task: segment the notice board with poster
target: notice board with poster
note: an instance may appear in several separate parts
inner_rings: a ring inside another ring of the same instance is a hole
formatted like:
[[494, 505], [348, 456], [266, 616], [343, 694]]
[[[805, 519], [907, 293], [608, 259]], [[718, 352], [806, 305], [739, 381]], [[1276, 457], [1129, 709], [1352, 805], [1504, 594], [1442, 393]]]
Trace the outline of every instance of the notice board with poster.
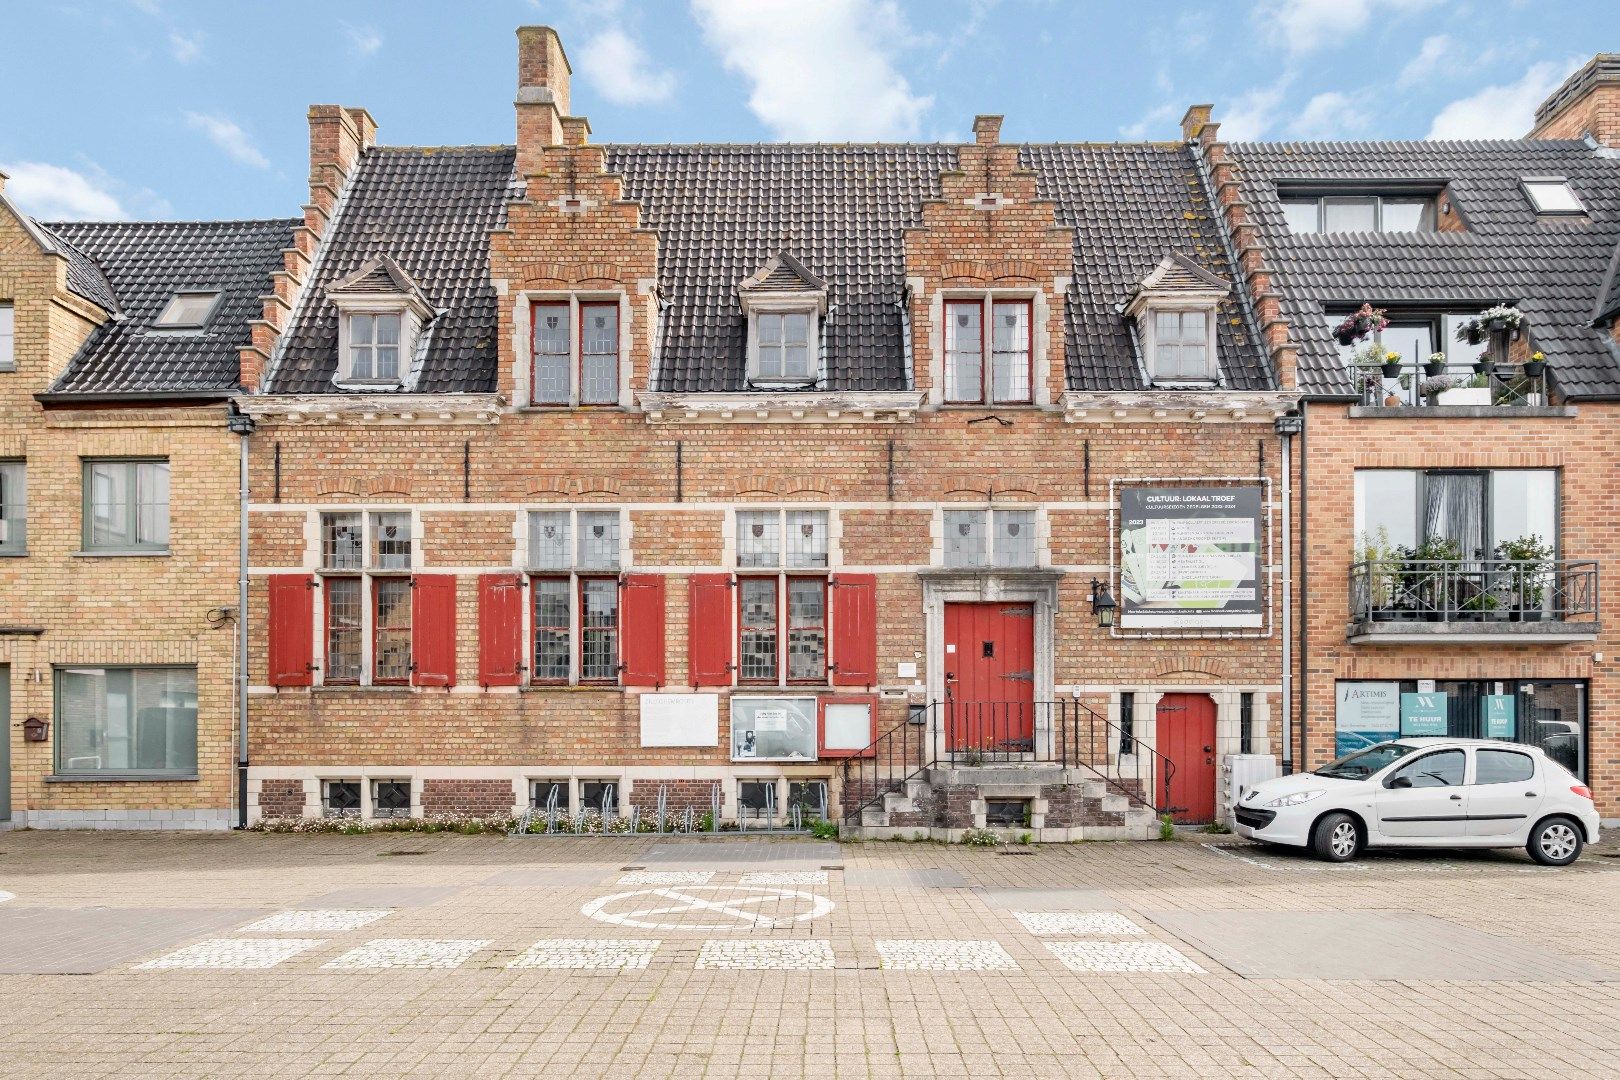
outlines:
[[1265, 625], [1261, 584], [1262, 488], [1258, 486], [1205, 486], [1177, 487], [1125, 486], [1120, 489], [1120, 626], [1126, 629], [1255, 629]]

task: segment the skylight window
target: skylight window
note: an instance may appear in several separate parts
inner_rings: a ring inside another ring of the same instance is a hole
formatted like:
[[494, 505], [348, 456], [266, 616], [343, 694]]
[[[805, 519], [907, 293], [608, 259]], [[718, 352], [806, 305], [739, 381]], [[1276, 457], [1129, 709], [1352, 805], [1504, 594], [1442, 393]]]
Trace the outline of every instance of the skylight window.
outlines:
[[156, 321], [155, 326], [170, 329], [197, 329], [206, 325], [221, 296], [217, 291], [178, 292], [168, 303]]
[[1584, 207], [1571, 188], [1567, 180], [1560, 178], [1526, 178], [1523, 182], [1524, 188], [1537, 214], [1581, 214], [1585, 212]]

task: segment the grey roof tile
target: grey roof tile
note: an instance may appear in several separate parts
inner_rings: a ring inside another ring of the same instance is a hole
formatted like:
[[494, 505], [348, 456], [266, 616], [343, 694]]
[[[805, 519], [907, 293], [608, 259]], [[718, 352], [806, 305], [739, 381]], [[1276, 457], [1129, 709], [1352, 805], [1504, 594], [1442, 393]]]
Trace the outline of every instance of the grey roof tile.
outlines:
[[428, 344], [420, 365], [402, 390], [420, 392], [492, 392], [496, 389], [498, 357], [496, 296], [489, 274], [488, 241], [490, 232], [505, 225], [505, 205], [513, 193], [514, 148], [498, 147], [377, 147], [365, 152], [344, 196], [343, 205], [328, 232], [314, 273], [266, 380], [267, 393], [340, 393], [332, 381], [337, 367], [338, 312], [324, 291], [379, 255], [393, 258], [437, 313], [427, 324]]
[[[298, 219], [255, 221], [127, 223], [59, 222], [43, 226], [80, 256], [69, 261], [70, 283], [77, 276], [85, 290], [106, 292], [97, 303], [123, 315], [95, 329], [50, 390], [53, 395], [229, 392], [239, 385], [239, 350], [251, 341], [250, 321], [263, 317], [262, 296], [271, 291], [271, 273], [283, 267], [282, 251], [290, 245]], [[175, 292], [188, 289], [219, 289], [225, 294], [207, 326], [199, 331], [163, 331], [152, 325]]]
[[[1497, 300], [1518, 302], [1560, 388], [1571, 397], [1620, 395], [1620, 366], [1605, 333], [1590, 328], [1594, 306], [1620, 238], [1620, 160], [1596, 155], [1581, 141], [1241, 143], [1229, 147], [1293, 336], [1299, 346], [1299, 383], [1308, 394], [1353, 397], [1353, 381], [1339, 358], [1322, 311], [1325, 304], [1426, 302], [1463, 307]], [[1445, 180], [1469, 231], [1393, 234], [1291, 234], [1285, 225], [1276, 180], [1392, 180], [1400, 179]], [[1522, 176], [1565, 175], [1590, 214], [1580, 218], [1537, 217], [1520, 185]]]
[[72, 292], [96, 304], [109, 313], [119, 312], [118, 303], [110, 285], [95, 261], [78, 249], [61, 234], [45, 226], [41, 226], [67, 259], [67, 285]]

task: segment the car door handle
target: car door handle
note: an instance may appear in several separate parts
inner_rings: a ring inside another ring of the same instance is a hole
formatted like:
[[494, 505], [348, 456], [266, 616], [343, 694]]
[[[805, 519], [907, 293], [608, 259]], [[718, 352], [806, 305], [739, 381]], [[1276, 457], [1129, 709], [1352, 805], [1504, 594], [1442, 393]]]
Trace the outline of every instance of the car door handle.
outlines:
[[1449, 796], [1450, 800], [1455, 801], [1461, 801], [1462, 797], [1460, 794], [1453, 794]]
[[1538, 797], [1538, 793], [1532, 792], [1525, 792], [1524, 796], [1528, 798], [1533, 798]]

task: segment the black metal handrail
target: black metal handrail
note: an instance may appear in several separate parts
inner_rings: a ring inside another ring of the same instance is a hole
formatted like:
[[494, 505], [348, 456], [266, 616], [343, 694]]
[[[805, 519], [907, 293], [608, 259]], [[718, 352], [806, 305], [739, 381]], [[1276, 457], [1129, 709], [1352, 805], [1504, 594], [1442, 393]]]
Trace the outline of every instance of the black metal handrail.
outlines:
[[1397, 557], [1352, 563], [1350, 579], [1351, 621], [1514, 621], [1596, 621], [1598, 597], [1598, 561], [1583, 560], [1423, 559]]
[[906, 782], [937, 763], [957, 767], [1013, 763], [1039, 763], [1086, 770], [1118, 794], [1161, 813], [1169, 811], [1174, 762], [1117, 723], [1075, 699], [1040, 702], [937, 702], [913, 708], [907, 722], [884, 733], [862, 754], [843, 763], [844, 818], [852, 823], [868, 807], [880, 806], [886, 793], [901, 790]]
[[[1497, 363], [1490, 370], [1482, 372], [1468, 364], [1448, 364], [1440, 375], [1429, 376], [1427, 364], [1401, 364], [1393, 377], [1383, 367], [1359, 368], [1357, 372], [1364, 406], [1383, 407], [1387, 396], [1398, 397], [1398, 407], [1420, 407], [1438, 405], [1438, 395], [1448, 389], [1489, 389], [1491, 407], [1509, 408], [1549, 404], [1547, 367]], [[1481, 388], [1468, 385], [1480, 381], [1484, 383]]]

